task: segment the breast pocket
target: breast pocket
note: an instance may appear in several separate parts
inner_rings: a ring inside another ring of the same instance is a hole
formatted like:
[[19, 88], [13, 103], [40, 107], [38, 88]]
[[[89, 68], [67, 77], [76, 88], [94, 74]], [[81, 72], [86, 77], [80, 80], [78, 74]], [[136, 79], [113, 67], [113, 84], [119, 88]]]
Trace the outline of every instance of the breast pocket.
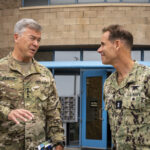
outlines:
[[146, 104], [146, 98], [143, 84], [142, 86], [140, 85], [141, 86], [137, 85], [135, 85], [131, 86], [127, 91], [127, 95], [126, 93], [127, 96], [123, 102], [123, 107], [128, 108], [126, 109], [136, 110], [140, 110], [144, 108]]
[[39, 111], [40, 109], [41, 111], [46, 109], [47, 107], [47, 100], [49, 96], [49, 86], [41, 84], [39, 85], [35, 85], [37, 86], [32, 87], [32, 92], [31, 92], [33, 97], [35, 98], [35, 102]]
[[124, 118], [123, 120], [125, 125], [133, 125], [133, 127], [136, 125], [144, 124], [145, 121], [144, 120], [145, 117], [144, 116], [145, 109], [147, 104], [147, 100], [148, 100], [146, 96], [145, 95], [144, 86], [142, 85], [134, 85], [130, 87], [129, 86], [128, 90], [125, 91], [125, 95], [127, 96], [124, 97], [123, 104], [123, 110]]

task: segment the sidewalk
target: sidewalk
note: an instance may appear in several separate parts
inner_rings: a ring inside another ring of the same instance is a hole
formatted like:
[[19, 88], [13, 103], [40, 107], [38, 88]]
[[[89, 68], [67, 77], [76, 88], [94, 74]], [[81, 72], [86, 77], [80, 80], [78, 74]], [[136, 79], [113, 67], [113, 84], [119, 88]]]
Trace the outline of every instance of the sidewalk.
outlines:
[[[102, 150], [102, 149], [93, 149], [92, 147], [91, 149], [88, 148], [68, 148], [66, 147], [64, 148], [64, 150]], [[111, 150], [111, 149], [107, 149], [107, 150]], [[106, 150], [106, 149], [105, 149]]]
[[65, 146], [64, 150], [81, 150], [81, 148], [66, 148]]
[[[68, 148], [68, 147], [65, 147], [64, 150], [103, 150], [103, 149], [93, 149], [93, 148], [70, 148], [70, 147]], [[111, 150], [111, 148], [108, 148], [107, 150]], [[106, 149], [105, 150], [106, 150]]]

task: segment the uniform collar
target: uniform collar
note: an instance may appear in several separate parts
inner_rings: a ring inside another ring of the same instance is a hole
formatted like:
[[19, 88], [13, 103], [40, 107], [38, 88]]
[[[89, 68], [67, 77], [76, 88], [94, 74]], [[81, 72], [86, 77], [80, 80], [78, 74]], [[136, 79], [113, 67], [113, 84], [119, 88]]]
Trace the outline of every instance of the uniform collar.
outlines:
[[[21, 73], [20, 69], [18, 65], [12, 56], [12, 52], [10, 52], [8, 56], [7, 55], [9, 62], [9, 66], [11, 70], [14, 70], [19, 72], [20, 73]], [[32, 59], [32, 63], [34, 67], [35, 68], [31, 68], [31, 72], [30, 70], [31, 74], [37, 73], [41, 73], [41, 70], [36, 60], [34, 58]]]
[[112, 77], [112, 87], [116, 89], [119, 89], [124, 87], [128, 84], [130, 83], [134, 83], [136, 80], [136, 75], [138, 63], [137, 63], [135, 60], [134, 65], [132, 69], [127, 76], [120, 84], [121, 85], [118, 85], [117, 78], [117, 71], [115, 72], [114, 73]]

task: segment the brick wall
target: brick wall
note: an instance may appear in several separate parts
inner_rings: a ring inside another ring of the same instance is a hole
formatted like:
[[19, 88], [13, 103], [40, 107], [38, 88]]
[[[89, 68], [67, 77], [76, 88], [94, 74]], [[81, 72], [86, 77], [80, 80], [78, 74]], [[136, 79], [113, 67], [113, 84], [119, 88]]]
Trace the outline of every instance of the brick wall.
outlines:
[[99, 44], [100, 42], [101, 30], [102, 28], [111, 24], [122, 24], [133, 33], [135, 39], [133, 44], [139, 44], [150, 45], [150, 4], [97, 4], [77, 5], [53, 6], [39, 7], [21, 8], [21, 0], [10, 0], [9, 3], [2, 0], [2, 2], [0, 5], [0, 21], [1, 19], [0, 28], [0, 57], [12, 49], [13, 49], [13, 28], [16, 21], [22, 18], [32, 18], [39, 22], [43, 26], [43, 30], [42, 39], [41, 45], [72, 45]]
[[21, 0], [0, 0], [0, 10], [4, 9], [8, 9], [19, 8], [21, 5]]
[[20, 6], [21, 8], [21, 1], [19, 0], [1, 0], [0, 3], [0, 58], [1, 58], [7, 55], [9, 51], [10, 52], [13, 48], [13, 31], [14, 23], [18, 20], [19, 8]]

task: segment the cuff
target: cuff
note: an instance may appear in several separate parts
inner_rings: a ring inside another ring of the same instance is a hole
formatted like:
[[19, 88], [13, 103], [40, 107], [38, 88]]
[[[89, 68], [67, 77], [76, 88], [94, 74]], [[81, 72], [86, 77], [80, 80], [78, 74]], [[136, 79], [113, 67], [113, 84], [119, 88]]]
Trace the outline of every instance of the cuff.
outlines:
[[63, 147], [65, 147], [65, 142], [63, 141], [62, 142], [58, 142], [55, 144], [54, 145], [55, 148], [56, 146], [61, 145]]
[[10, 109], [8, 107], [0, 106], [0, 112], [1, 116], [0, 114], [0, 120], [8, 120], [8, 114], [10, 113]]

